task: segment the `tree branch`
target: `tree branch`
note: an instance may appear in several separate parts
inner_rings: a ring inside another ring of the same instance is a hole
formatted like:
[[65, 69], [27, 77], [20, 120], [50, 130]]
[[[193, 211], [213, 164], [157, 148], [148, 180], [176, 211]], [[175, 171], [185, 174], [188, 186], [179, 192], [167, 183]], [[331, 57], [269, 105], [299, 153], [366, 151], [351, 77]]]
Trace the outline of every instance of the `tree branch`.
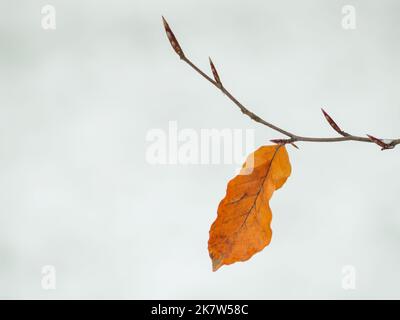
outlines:
[[382, 139], [369, 135], [365, 137], [353, 135], [341, 130], [334, 120], [322, 109], [323, 114], [330, 125], [335, 131], [341, 135], [340, 137], [325, 138], [313, 137], [308, 137], [297, 135], [290, 131], [286, 130], [263, 119], [249, 110], [230, 93], [224, 86], [221, 81], [217, 71], [213, 63], [210, 58], [210, 65], [214, 78], [214, 80], [210, 77], [198, 67], [188, 58], [186, 56], [180, 46], [174, 34], [170, 28], [166, 20], [162, 16], [165, 30], [171, 45], [182, 61], [186, 63], [199, 74], [221, 91], [239, 108], [241, 112], [249, 117], [253, 120], [270, 128], [288, 137], [285, 139], [275, 139], [270, 141], [279, 144], [293, 144], [296, 142], [340, 142], [353, 141], [370, 143], [374, 143], [381, 147], [382, 150], [393, 149], [396, 145], [400, 144], [400, 139]]

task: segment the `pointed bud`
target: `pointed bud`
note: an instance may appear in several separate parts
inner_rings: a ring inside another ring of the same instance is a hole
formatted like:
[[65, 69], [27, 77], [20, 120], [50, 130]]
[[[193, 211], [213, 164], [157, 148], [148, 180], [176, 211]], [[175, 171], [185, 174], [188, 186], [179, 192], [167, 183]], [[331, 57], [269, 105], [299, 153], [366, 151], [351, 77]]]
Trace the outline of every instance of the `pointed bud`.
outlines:
[[222, 87], [222, 84], [220, 78], [216, 69], [210, 57], [209, 59], [210, 65], [214, 78], [216, 82], [219, 87]]
[[321, 110], [326, 119], [330, 125], [335, 131], [341, 135], [345, 136], [347, 135], [336, 123], [332, 118], [325, 110], [321, 108]]
[[176, 53], [182, 58], [184, 57], [184, 55], [183, 51], [180, 46], [174, 34], [170, 28], [167, 22], [163, 16], [162, 18], [163, 22], [166, 33], [171, 45]]
[[376, 137], [369, 135], [367, 135], [370, 140], [371, 141], [376, 144], [380, 146], [381, 148], [381, 150], [393, 149], [394, 147], [395, 146], [388, 143], [384, 142], [384, 140], [376, 138]]
[[300, 149], [296, 144], [292, 142], [291, 144], [290, 142], [291, 145], [297, 149]]

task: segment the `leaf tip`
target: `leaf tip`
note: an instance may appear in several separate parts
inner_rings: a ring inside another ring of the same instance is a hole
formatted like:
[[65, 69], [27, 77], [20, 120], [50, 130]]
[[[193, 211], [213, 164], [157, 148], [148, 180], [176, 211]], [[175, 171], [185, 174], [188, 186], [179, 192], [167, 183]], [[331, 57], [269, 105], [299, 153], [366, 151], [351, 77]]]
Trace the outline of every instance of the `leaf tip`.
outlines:
[[212, 263], [212, 271], [215, 272], [223, 265], [222, 259], [220, 258], [218, 258], [214, 257], [211, 253], [210, 256]]

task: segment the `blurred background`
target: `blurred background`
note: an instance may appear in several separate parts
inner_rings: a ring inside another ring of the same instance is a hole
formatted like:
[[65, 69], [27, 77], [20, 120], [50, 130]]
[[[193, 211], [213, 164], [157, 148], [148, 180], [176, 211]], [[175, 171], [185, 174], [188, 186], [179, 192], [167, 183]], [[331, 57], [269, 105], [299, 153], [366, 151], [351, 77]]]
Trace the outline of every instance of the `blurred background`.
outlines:
[[[161, 14], [166, 17], [188, 56], [202, 68], [208, 71], [208, 56], [212, 56], [225, 85], [256, 114], [301, 135], [335, 136], [319, 110], [323, 106], [345, 130], [361, 135], [369, 133], [379, 137], [400, 137], [400, 85], [400, 2], [393, 0], [365, 0], [245, 1], [231, 0], [175, 1], [2, 0], [0, 6], [0, 298], [68, 299], [72, 298], [153, 299], [195, 299], [400, 298], [400, 211], [398, 201], [400, 182], [400, 148], [382, 153], [376, 145], [357, 143], [321, 144], [299, 144], [301, 150], [289, 149], [293, 169], [289, 181], [271, 200], [273, 238], [271, 244], [246, 263], [237, 263], [213, 273], [207, 250], [208, 230], [215, 217], [219, 201], [224, 197], [227, 183], [235, 174], [235, 165], [151, 165], [146, 161], [147, 133], [155, 127], [167, 131], [169, 121], [176, 121], [180, 129], [234, 128], [255, 130], [255, 142], [257, 147], [280, 135], [242, 115], [229, 100], [179, 60], [167, 41], [161, 22]], [[56, 30], [43, 30], [41, 8], [50, 4], [56, 9]], [[345, 29], [342, 25], [344, 5], [355, 6], [356, 29]], [[56, 274], [56, 289], [43, 288], [43, 266], [52, 265]], [[350, 266], [355, 273], [354, 289], [343, 288], [345, 266]]]

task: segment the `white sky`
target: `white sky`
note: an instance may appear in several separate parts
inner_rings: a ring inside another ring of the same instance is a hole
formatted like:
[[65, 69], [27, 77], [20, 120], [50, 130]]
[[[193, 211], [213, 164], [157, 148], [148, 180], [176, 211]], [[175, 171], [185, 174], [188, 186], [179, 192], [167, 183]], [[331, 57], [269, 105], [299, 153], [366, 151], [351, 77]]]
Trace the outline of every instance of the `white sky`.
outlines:
[[[79, 0], [23, 1], [7, 0], [0, 3], [0, 230], [0, 298], [206, 298], [210, 299], [337, 298], [400, 298], [400, 250], [400, 212], [397, 199], [400, 182], [399, 150], [381, 152], [373, 145], [352, 143], [330, 144], [299, 144], [301, 150], [289, 149], [292, 165], [292, 175], [285, 186], [275, 194], [271, 203], [273, 238], [270, 246], [247, 262], [225, 267], [213, 274], [207, 250], [208, 230], [216, 215], [217, 206], [225, 193], [226, 184], [235, 172], [235, 165], [152, 166], [145, 161], [146, 135], [151, 128], [168, 129], [168, 121], [177, 121], [179, 128], [206, 129], [240, 128], [256, 130], [256, 147], [280, 135], [246, 118], [229, 101], [178, 59], [167, 42], [161, 23], [161, 14], [167, 17], [185, 52], [204, 69], [208, 70], [208, 56], [212, 56], [225, 85], [257, 114], [301, 135], [334, 136], [319, 110], [323, 106], [344, 129], [353, 133], [390, 137], [400, 137], [399, 59], [400, 3], [396, 1], [350, 1], [356, 8], [357, 26], [356, 30], [344, 30], [341, 25], [343, 1], [238, 1], [234, 0], [170, 1], [98, 1]], [[41, 6], [54, 4], [57, 14], [57, 30], [45, 32], [41, 27]], [[56, 267], [57, 290], [43, 290], [41, 270], [46, 264]], [[342, 267], [352, 264], [356, 271], [356, 290], [342, 289]]]

